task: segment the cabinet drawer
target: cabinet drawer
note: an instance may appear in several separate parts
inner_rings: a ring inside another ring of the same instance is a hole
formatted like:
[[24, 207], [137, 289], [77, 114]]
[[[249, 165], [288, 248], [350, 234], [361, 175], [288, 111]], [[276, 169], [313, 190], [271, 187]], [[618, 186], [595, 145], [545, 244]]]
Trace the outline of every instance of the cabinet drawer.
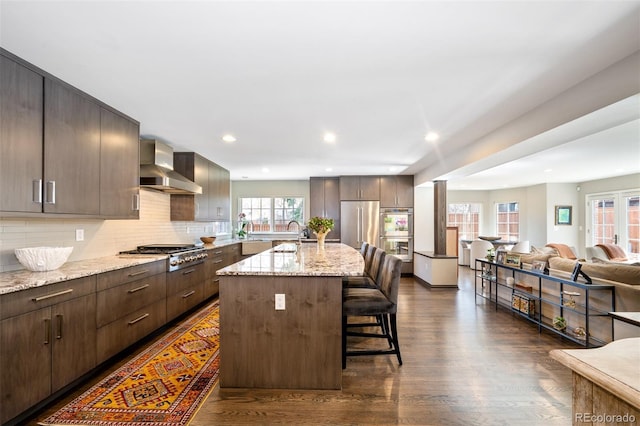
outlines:
[[172, 295], [168, 295], [166, 300], [167, 306], [167, 321], [170, 321], [197, 305], [199, 303], [204, 300], [203, 283], [201, 282], [197, 284], [194, 284], [190, 287], [182, 291]]
[[220, 278], [216, 276], [217, 277], [211, 278], [207, 278], [204, 282], [204, 299], [208, 299], [210, 297], [214, 295], [219, 294], [219, 286]]
[[102, 291], [99, 291], [97, 295], [97, 327], [99, 328], [119, 318], [126, 316], [135, 311], [160, 299], [166, 298], [166, 274], [158, 274], [150, 277], [134, 281]]
[[203, 263], [197, 265], [173, 272], [167, 273], [167, 295], [170, 295], [183, 292], [197, 285], [201, 285], [205, 278], [204, 269], [205, 267]]
[[97, 344], [98, 364], [103, 362], [157, 329], [166, 323], [166, 301], [163, 299], [156, 302], [115, 321], [97, 330]]
[[215, 277], [216, 271], [226, 266], [224, 254], [220, 250], [219, 253], [212, 257], [211, 252], [205, 263], [205, 274], [207, 279]]
[[10, 293], [2, 295], [0, 299], [0, 319], [7, 318], [25, 313], [90, 294], [95, 293], [96, 289], [96, 275], [81, 278]]
[[100, 291], [129, 282], [137, 280], [165, 272], [167, 267], [166, 260], [160, 260], [155, 262], [147, 263], [130, 267], [116, 270], [104, 273], [98, 275], [97, 290]]

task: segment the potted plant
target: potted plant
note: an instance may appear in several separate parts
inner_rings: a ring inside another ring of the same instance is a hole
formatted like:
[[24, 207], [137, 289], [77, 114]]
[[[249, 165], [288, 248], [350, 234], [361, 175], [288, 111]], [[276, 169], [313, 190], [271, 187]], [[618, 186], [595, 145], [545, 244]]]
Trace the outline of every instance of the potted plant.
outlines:
[[552, 324], [555, 329], [558, 330], [563, 331], [566, 329], [567, 325], [566, 319], [560, 316], [556, 316], [553, 320]]
[[318, 245], [323, 248], [326, 235], [329, 232], [334, 228], [334, 220], [330, 218], [320, 217], [316, 216], [311, 218], [310, 218], [307, 224], [307, 227], [316, 234], [318, 241]]

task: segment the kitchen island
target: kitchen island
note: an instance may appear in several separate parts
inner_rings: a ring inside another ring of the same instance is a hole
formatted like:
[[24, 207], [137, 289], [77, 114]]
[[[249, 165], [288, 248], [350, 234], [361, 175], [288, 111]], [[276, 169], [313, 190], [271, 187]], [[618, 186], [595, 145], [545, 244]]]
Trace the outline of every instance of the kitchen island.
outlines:
[[220, 277], [220, 388], [333, 389], [340, 389], [342, 381], [341, 343], [342, 277], [363, 275], [364, 260], [358, 251], [344, 244], [326, 244], [323, 250], [315, 244], [282, 244], [222, 269], [218, 273]]
[[572, 416], [574, 425], [585, 424], [635, 424], [640, 417], [640, 338], [628, 338], [614, 341], [600, 348], [586, 349], [551, 350], [550, 357], [572, 370], [573, 386]]

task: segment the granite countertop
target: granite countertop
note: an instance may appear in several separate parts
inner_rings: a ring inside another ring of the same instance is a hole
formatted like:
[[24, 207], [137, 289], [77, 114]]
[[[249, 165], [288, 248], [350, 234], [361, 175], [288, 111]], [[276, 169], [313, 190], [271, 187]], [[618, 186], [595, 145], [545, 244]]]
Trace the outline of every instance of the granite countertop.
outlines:
[[325, 244], [324, 249], [319, 249], [316, 244], [305, 244], [285, 243], [268, 250], [257, 254], [218, 271], [218, 275], [258, 275], [281, 276], [358, 276], [363, 274], [364, 262], [362, 255], [356, 249], [344, 244]]
[[0, 273], [0, 295], [13, 292], [47, 285], [88, 276], [165, 259], [167, 255], [116, 255], [92, 259], [68, 262], [56, 270], [43, 272], [33, 272], [25, 269]]
[[628, 338], [611, 342], [603, 347], [591, 349], [583, 349], [551, 350], [550, 356], [562, 364], [638, 409], [640, 408], [640, 338]]

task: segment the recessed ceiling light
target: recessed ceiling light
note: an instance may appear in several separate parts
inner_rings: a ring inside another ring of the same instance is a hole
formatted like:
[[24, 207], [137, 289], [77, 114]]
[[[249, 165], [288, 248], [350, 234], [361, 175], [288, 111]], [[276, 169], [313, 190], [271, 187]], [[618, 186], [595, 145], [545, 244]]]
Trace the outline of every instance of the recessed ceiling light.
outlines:
[[425, 137], [425, 140], [429, 142], [434, 142], [438, 140], [439, 139], [439, 135], [436, 133], [431, 131], [427, 133]]
[[330, 167], [329, 167], [324, 170], [327, 172], [331, 172], [334, 170]]
[[269, 173], [270, 170], [266, 167], [263, 167], [262, 170], [263, 173]]
[[224, 142], [231, 143], [236, 141], [236, 139], [233, 135], [229, 134], [224, 134], [226, 135], [223, 135], [222, 139]]
[[552, 169], [550, 168], [546, 169], [545, 168], [544, 172], [548, 173], [552, 171]]
[[324, 134], [323, 140], [328, 143], [335, 143], [337, 139], [336, 135], [334, 133], [328, 132]]
[[392, 172], [397, 170], [397, 167], [393, 166], [389, 168], [389, 172], [390, 171]]

